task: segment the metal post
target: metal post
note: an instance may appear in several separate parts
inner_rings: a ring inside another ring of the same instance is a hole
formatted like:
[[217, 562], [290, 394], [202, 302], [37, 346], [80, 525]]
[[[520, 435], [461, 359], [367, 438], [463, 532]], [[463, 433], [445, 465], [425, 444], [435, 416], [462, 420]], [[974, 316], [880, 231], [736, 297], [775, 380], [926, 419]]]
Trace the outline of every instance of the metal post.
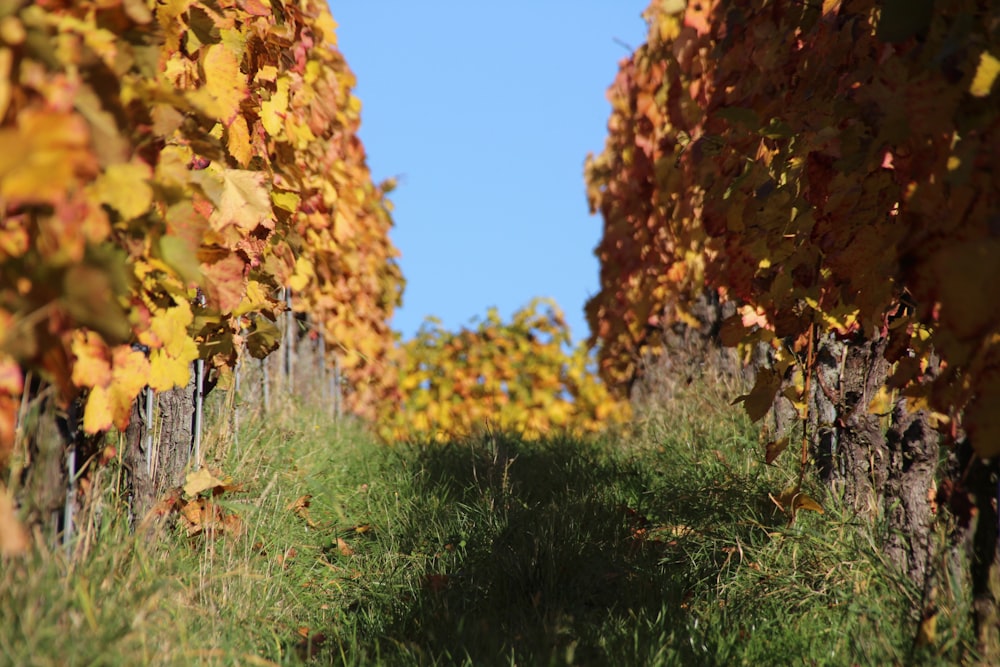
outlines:
[[335, 419], [339, 422], [342, 416], [341, 374], [339, 356], [335, 354], [334, 359], [333, 388], [334, 415]]
[[67, 557], [71, 554], [71, 544], [73, 537], [73, 525], [74, 519], [75, 499], [77, 487], [76, 481], [76, 443], [72, 442], [67, 455], [67, 468], [68, 480], [66, 494], [66, 499], [64, 509], [64, 519], [63, 544]]
[[260, 359], [260, 363], [262, 375], [263, 405], [264, 412], [267, 413], [270, 408], [270, 386], [269, 369], [266, 357], [265, 359]]
[[319, 377], [320, 395], [321, 402], [325, 405], [328, 398], [328, 388], [326, 380], [326, 371], [325, 338], [321, 328], [317, 340], [318, 351], [317, 349]]
[[195, 362], [195, 404], [194, 427], [194, 470], [200, 469], [201, 455], [200, 449], [201, 445], [201, 437], [203, 418], [203, 397], [204, 375], [204, 359], [197, 359]]
[[146, 454], [147, 478], [151, 480], [152, 474], [153, 457], [154, 403], [154, 392], [148, 385], [145, 390], [145, 412], [146, 432], [145, 436]]
[[286, 314], [285, 312], [286, 321], [284, 347], [284, 369], [285, 393], [289, 396], [294, 393], [293, 378], [293, 355], [296, 338], [294, 311], [292, 309], [292, 290], [286, 287], [285, 294]]
[[233, 444], [238, 447], [238, 433], [239, 423], [238, 414], [240, 403], [241, 373], [243, 365], [242, 350], [238, 359], [234, 371], [233, 397], [231, 415], [231, 435]]

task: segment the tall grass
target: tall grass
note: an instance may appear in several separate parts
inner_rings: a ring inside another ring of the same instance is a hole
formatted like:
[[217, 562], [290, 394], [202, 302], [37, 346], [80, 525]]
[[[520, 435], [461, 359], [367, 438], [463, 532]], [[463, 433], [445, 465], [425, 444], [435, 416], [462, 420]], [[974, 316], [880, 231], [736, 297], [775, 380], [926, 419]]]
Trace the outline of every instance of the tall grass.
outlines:
[[560, 437], [530, 444], [511, 434], [489, 433], [446, 444], [379, 445], [359, 430], [333, 424], [307, 409], [290, 409], [279, 416], [246, 420], [237, 447], [218, 438], [214, 465], [242, 485], [220, 496], [224, 508], [241, 516], [244, 532], [238, 536], [187, 536], [178, 524], [155, 535], [130, 535], [111, 488], [89, 555], [73, 561], [38, 544], [29, 559], [5, 561], [0, 579], [0, 659], [11, 665], [188, 665], [343, 664], [599, 665], [948, 664], [972, 659], [973, 632], [961, 600], [943, 603], [933, 644], [917, 645], [918, 624], [909, 611], [921, 592], [882, 560], [877, 525], [866, 525], [828, 500], [823, 514], [800, 511], [792, 522], [771, 500], [798, 475], [793, 461], [766, 467], [754, 430], [716, 388], [698, 386], [676, 396], [669, 406], [646, 411], [631, 431], [584, 442]]

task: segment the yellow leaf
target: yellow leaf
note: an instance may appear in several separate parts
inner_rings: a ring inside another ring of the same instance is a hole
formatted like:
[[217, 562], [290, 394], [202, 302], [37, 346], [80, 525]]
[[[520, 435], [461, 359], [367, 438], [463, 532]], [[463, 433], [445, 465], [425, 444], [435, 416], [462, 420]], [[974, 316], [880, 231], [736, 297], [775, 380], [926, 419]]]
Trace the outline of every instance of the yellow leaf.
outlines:
[[838, 11], [842, 3], [842, 0], [823, 0], [822, 7], [822, 15], [827, 16], [834, 12]]
[[[186, 386], [190, 378], [190, 361], [171, 357], [162, 350], [153, 350], [150, 355], [150, 371], [149, 386], [156, 391], [166, 391], [178, 387]], [[195, 352], [197, 357], [197, 350], [195, 346]]]
[[784, 490], [781, 495], [777, 499], [783, 510], [789, 511], [793, 514], [800, 510], [813, 511], [822, 514], [826, 513], [821, 505], [816, 501], [804, 493], [797, 491], [793, 488], [789, 488]]
[[265, 130], [271, 136], [277, 138], [282, 134], [285, 113], [287, 112], [289, 100], [289, 80], [285, 75], [277, 79], [277, 88], [270, 98], [261, 103], [260, 118]]
[[793, 503], [793, 506], [796, 511], [802, 510], [813, 511], [823, 515], [825, 512], [821, 505], [816, 501], [807, 495], [800, 493], [796, 497]]
[[197, 495], [206, 490], [225, 486], [224, 482], [216, 477], [209, 471], [207, 467], [203, 467], [198, 470], [190, 473], [186, 477], [183, 489], [185, 495], [192, 497]]
[[0, 49], [0, 118], [5, 116], [11, 98], [12, 88], [10, 77], [11, 67], [13, 60], [13, 51], [8, 48], [4, 47]]
[[153, 313], [148, 330], [139, 334], [139, 341], [148, 347], [156, 349], [166, 347], [171, 355], [176, 357], [180, 355], [183, 350], [183, 342], [175, 342], [188, 337], [187, 328], [193, 321], [193, 315], [190, 306], [187, 302], [181, 301], [173, 306]]
[[919, 626], [918, 630], [916, 646], [934, 646], [936, 643], [936, 628], [938, 615], [937, 611], [931, 611], [925, 614]]
[[[158, 247], [160, 256], [164, 264], [169, 267], [183, 280], [188, 283], [199, 283], [202, 276], [196, 253], [198, 248], [187, 239], [168, 234], [159, 238]], [[170, 209], [176, 209], [176, 205]]]
[[299, 210], [300, 196], [296, 192], [274, 190], [271, 194], [271, 199], [275, 206], [289, 212], [294, 213]]
[[288, 287], [295, 291], [300, 291], [306, 287], [315, 275], [312, 264], [303, 257], [296, 258], [295, 273], [289, 278]]
[[307, 148], [310, 142], [314, 141], [316, 138], [311, 129], [307, 124], [301, 123], [295, 123], [293, 122], [288, 124], [288, 130], [289, 138], [295, 147], [300, 150]]
[[65, 113], [25, 111], [17, 115], [17, 128], [0, 129], [0, 191], [0, 195], [15, 202], [46, 203], [63, 199], [66, 193], [77, 181], [78, 175], [96, 169], [96, 161], [89, 147], [90, 134], [87, 125], [79, 115]]
[[208, 115], [226, 124], [231, 123], [239, 111], [240, 104], [247, 94], [246, 77], [240, 71], [240, 65], [235, 54], [225, 44], [214, 44], [205, 49], [202, 64], [204, 71], [204, 85], [191, 94], [192, 102]]
[[[111, 382], [107, 389], [107, 408], [114, 426], [119, 429], [123, 429], [128, 425], [134, 400], [148, 383], [150, 372], [149, 362], [143, 353], [132, 349], [127, 344], [114, 348], [112, 355], [112, 375]], [[97, 387], [92, 392], [98, 394], [98, 401], [105, 400], [101, 395], [103, 388]], [[96, 432], [108, 429], [106, 427], [87, 432]], [[85, 431], [87, 422], [85, 409]], [[103, 413], [96, 413], [103, 417]], [[91, 402], [88, 401], [88, 410]], [[102, 407], [99, 402], [98, 407]]]
[[974, 77], [969, 90], [970, 94], [976, 97], [985, 97], [989, 95], [1000, 71], [1000, 60], [987, 51], [983, 51], [980, 55], [980, 60]]
[[247, 170], [225, 169], [213, 163], [207, 169], [192, 173], [192, 177], [202, 188], [216, 208], [211, 218], [212, 226], [217, 230], [221, 230], [230, 225], [236, 225], [241, 232], [246, 233], [253, 232], [259, 224], [273, 229], [274, 217], [270, 195], [271, 185], [265, 173]]
[[238, 114], [233, 122], [228, 126], [227, 133], [227, 145], [230, 153], [240, 166], [246, 167], [252, 158], [253, 152], [250, 142], [249, 130], [244, 115]]
[[149, 331], [140, 335], [140, 341], [154, 349], [150, 355], [149, 385], [156, 391], [163, 391], [186, 385], [189, 379], [189, 367], [191, 362], [198, 358], [198, 348], [193, 339], [188, 335], [187, 327], [193, 322], [193, 314], [188, 303], [183, 301], [172, 307], [155, 313], [150, 323]]
[[868, 413], [878, 415], [888, 415], [892, 410], [894, 399], [894, 391], [883, 384], [871, 401], [868, 407]]
[[258, 311], [272, 305], [273, 303], [269, 295], [269, 289], [256, 280], [248, 280], [246, 288], [246, 292], [239, 306], [232, 311], [233, 316], [237, 316], [252, 312]]
[[151, 168], [140, 160], [128, 163], [110, 165], [95, 183], [96, 193], [98, 200], [114, 209], [125, 220], [131, 220], [140, 216], [148, 211], [153, 201], [153, 191], [147, 182], [152, 174]]
[[85, 406], [83, 422], [84, 431], [89, 434], [99, 433], [110, 429], [113, 423], [110, 401], [110, 392], [105, 386], [95, 386], [90, 392]]
[[150, 324], [152, 329], [164, 344], [163, 350], [170, 356], [187, 361], [192, 361], [197, 358], [197, 347], [187, 331], [187, 327], [193, 322], [193, 316], [190, 305], [186, 301], [182, 301], [173, 307], [166, 310]]
[[72, 333], [71, 350], [75, 358], [71, 380], [78, 387], [92, 387], [99, 386], [106, 387], [111, 380], [110, 352], [102, 339], [94, 333], [82, 330], [77, 330]]
[[315, 20], [315, 28], [318, 28], [323, 38], [329, 45], [336, 46], [337, 42], [336, 29], [338, 24], [333, 18], [329, 11], [325, 6], [321, 6], [319, 13]]

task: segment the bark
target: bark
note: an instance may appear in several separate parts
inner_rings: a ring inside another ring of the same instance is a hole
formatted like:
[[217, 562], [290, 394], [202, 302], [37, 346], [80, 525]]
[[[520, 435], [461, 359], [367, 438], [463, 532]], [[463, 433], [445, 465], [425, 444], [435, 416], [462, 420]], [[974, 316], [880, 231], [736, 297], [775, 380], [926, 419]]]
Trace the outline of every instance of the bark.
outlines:
[[931, 505], [940, 448], [940, 436], [930, 427], [925, 412], [907, 413], [904, 402], [900, 401], [893, 410], [892, 423], [887, 435], [888, 457], [888, 476], [885, 488], [885, 509], [890, 533], [885, 550], [891, 561], [904, 567], [912, 580], [923, 586], [929, 574], [932, 546], [933, 515]]
[[[969, 439], [964, 439], [955, 446], [948, 459], [947, 473], [939, 489], [938, 498], [943, 508], [947, 508], [953, 521], [951, 545], [941, 569], [949, 571], [954, 582], [960, 582], [971, 592], [972, 614], [977, 636], [977, 651], [982, 664], [1000, 664], [1000, 611], [997, 604], [1000, 599], [1000, 558], [997, 503], [1000, 499], [998, 476], [1000, 469], [996, 460], [985, 461], [975, 455]], [[941, 581], [941, 587], [955, 586], [953, 582]]]
[[154, 404], [152, 446], [147, 446], [147, 431], [144, 400], [140, 397], [134, 405], [130, 423], [126, 430], [126, 450], [124, 454], [125, 465], [128, 470], [131, 494], [131, 514], [134, 527], [141, 524], [160, 499], [172, 490], [182, 485], [193, 445], [195, 405], [195, 391], [194, 374], [192, 369], [191, 379], [186, 387], [155, 394]]
[[818, 344], [816, 379], [810, 410], [810, 428], [813, 452], [821, 479], [854, 511], [872, 521], [885, 519], [888, 536], [884, 549], [888, 558], [922, 588], [927, 580], [930, 555], [933, 514], [931, 505], [941, 437], [931, 429], [923, 412], [909, 413], [903, 400], [898, 401], [893, 408], [886, 428], [884, 416], [869, 413], [869, 405], [887, 379], [890, 367], [884, 356], [885, 340], [844, 343], [826, 335]]
[[19, 493], [21, 505], [24, 509], [24, 521], [27, 526], [41, 528], [50, 527], [53, 539], [58, 531], [61, 513], [66, 501], [67, 476], [65, 463], [68, 444], [59, 425], [59, 419], [52, 401], [46, 397], [36, 401], [23, 426], [26, 440], [27, 453], [19, 482]]
[[657, 357], [652, 356], [642, 359], [638, 370], [629, 387], [630, 400], [637, 406], [661, 404], [671, 399], [679, 387], [684, 387], [704, 376], [721, 378], [723, 382], [741, 385], [746, 383], [743, 366], [735, 349], [722, 346], [719, 337], [721, 323], [727, 317], [735, 313], [735, 305], [731, 302], [721, 302], [715, 290], [706, 290], [689, 308], [689, 312], [698, 322], [698, 327], [679, 321], [665, 328], [650, 327], [643, 343], [661, 347], [662, 353]]

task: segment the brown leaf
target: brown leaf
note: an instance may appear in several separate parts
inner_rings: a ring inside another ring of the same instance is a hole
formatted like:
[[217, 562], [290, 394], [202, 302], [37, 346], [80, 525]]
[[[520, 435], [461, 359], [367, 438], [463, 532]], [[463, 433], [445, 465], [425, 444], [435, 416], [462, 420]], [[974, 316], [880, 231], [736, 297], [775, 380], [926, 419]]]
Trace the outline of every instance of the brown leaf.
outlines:
[[198, 533], [205, 529], [206, 516], [200, 498], [186, 503], [180, 510], [181, 515], [187, 524], [187, 534], [190, 536]]
[[223, 518], [223, 528], [227, 535], [232, 538], [239, 537], [243, 531], [243, 523], [240, 517], [234, 513], [226, 513]]
[[293, 548], [289, 548], [282, 554], [278, 554], [276, 557], [277, 563], [283, 567], [283, 568], [287, 568], [288, 562], [292, 559], [297, 555], [297, 551]]
[[337, 540], [337, 546], [339, 553], [343, 556], [350, 556], [354, 555], [354, 551], [346, 541], [342, 538], [338, 537]]
[[425, 578], [424, 583], [427, 588], [434, 593], [438, 593], [446, 589], [450, 583], [450, 577], [445, 574], [428, 574]]
[[813, 511], [823, 515], [825, 512], [821, 505], [816, 501], [806, 494], [793, 488], [788, 488], [782, 492], [778, 498], [771, 497], [783, 512], [790, 513], [792, 517], [800, 510]]
[[776, 459], [789, 445], [789, 439], [787, 436], [776, 441], [772, 441], [766, 445], [765, 462], [769, 465], [773, 463]]
[[305, 494], [286, 506], [286, 510], [292, 511], [301, 518], [311, 527], [316, 527], [315, 523], [310, 517], [308, 509], [311, 503], [312, 496], [309, 494]]
[[742, 341], [747, 332], [747, 328], [744, 326], [741, 314], [736, 314], [722, 321], [719, 331], [719, 338], [722, 344], [727, 347], [734, 347]]

